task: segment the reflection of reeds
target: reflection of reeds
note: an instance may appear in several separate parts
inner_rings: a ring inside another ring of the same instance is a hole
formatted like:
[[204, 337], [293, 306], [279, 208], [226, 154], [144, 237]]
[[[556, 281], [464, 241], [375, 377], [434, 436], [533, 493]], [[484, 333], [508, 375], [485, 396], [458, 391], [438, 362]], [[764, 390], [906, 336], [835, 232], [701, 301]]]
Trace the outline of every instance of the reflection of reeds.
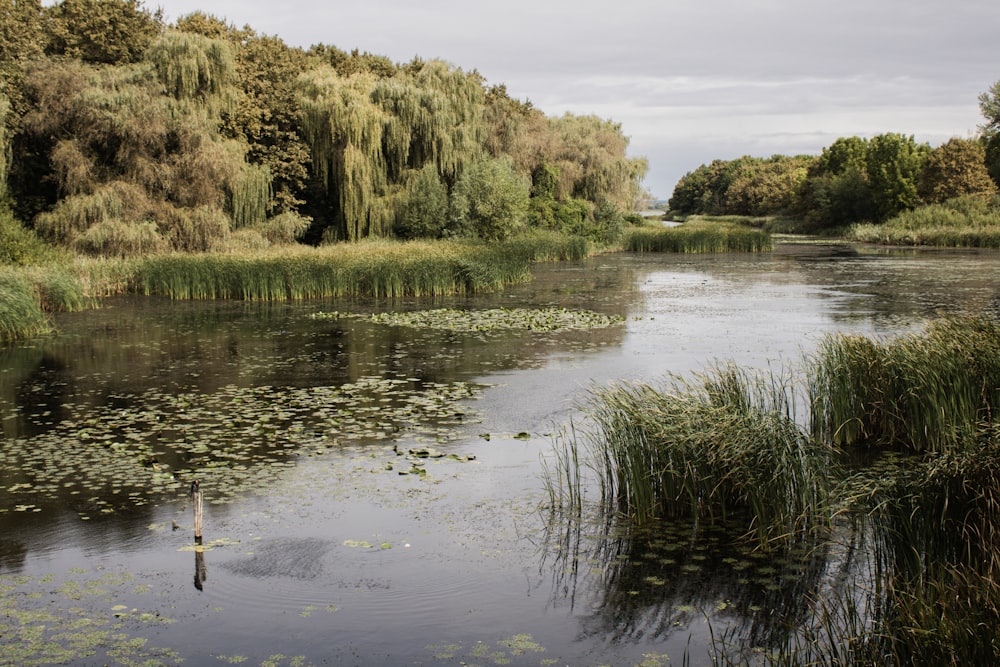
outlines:
[[721, 222], [691, 221], [677, 227], [658, 229], [640, 228], [630, 231], [625, 242], [626, 250], [638, 252], [711, 253], [722, 252], [762, 252], [771, 250], [772, 246], [770, 235], [763, 231], [736, 224]]

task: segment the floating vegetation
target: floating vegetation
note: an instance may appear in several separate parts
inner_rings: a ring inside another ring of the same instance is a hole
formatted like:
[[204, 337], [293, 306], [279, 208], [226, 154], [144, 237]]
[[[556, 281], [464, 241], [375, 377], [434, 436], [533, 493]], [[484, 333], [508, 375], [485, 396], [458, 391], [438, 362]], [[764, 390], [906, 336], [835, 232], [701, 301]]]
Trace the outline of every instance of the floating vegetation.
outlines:
[[0, 467], [6, 483], [0, 490], [0, 511], [34, 512], [46, 509], [51, 501], [69, 496], [81, 519], [146, 504], [161, 495], [180, 496], [195, 477], [211, 492], [211, 503], [224, 503], [238, 495], [266, 489], [297, 457], [392, 439], [421, 438], [443, 443], [457, 436], [456, 425], [476, 422], [476, 416], [462, 402], [477, 395], [480, 387], [465, 383], [437, 384], [399, 378], [364, 377], [345, 385], [302, 388], [227, 386], [212, 394], [174, 393], [156, 388], [134, 396], [115, 396], [112, 403], [130, 407], [64, 405], [68, 417], [41, 435], [8, 440], [0, 453]]
[[[517, 330], [552, 332], [575, 330], [579, 331], [613, 326], [624, 322], [624, 318], [616, 315], [607, 315], [591, 311], [552, 307], [537, 309], [513, 308], [501, 308], [481, 310], [437, 309], [420, 311], [376, 313], [366, 318], [371, 322], [393, 326], [402, 326], [423, 329], [434, 329], [455, 332], [487, 332]], [[326, 313], [322, 312], [311, 315], [315, 319], [365, 318], [364, 316], [335, 311]]]
[[[535, 641], [532, 635], [523, 633], [491, 643], [480, 641], [469, 647], [453, 643], [431, 644], [426, 647], [435, 659], [457, 664], [452, 661], [459, 660], [459, 664], [480, 664], [485, 659], [491, 664], [499, 665], [512, 664], [515, 658], [519, 658], [518, 664], [523, 664], [524, 656], [531, 654], [540, 654], [546, 651], [545, 647]], [[542, 660], [539, 664], [553, 664], [553, 662]]]
[[[147, 611], [116, 603], [117, 598], [136, 593], [134, 576], [126, 573], [105, 573], [89, 579], [86, 571], [72, 571], [71, 577], [57, 583], [52, 575], [41, 577], [0, 575], [0, 665], [15, 667], [56, 664], [146, 664], [169, 665], [180, 664], [183, 658], [175, 651], [149, 646], [146, 638], [134, 635], [135, 631], [174, 622], [155, 611]], [[50, 591], [45, 597], [35, 594], [39, 589]]]

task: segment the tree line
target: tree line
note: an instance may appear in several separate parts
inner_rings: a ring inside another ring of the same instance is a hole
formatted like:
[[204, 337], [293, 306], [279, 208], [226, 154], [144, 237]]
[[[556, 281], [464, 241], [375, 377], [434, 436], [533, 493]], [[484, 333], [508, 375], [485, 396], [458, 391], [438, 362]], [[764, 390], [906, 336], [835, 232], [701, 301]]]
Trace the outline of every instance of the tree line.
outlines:
[[985, 121], [977, 137], [951, 139], [937, 147], [915, 141], [914, 137], [896, 133], [883, 133], [870, 138], [840, 137], [817, 156], [793, 156], [775, 155], [769, 158], [743, 157], [732, 160], [715, 160], [688, 173], [677, 183], [668, 204], [671, 214], [681, 215], [789, 216], [815, 229], [834, 228], [860, 222], [881, 223], [904, 212], [964, 196], [995, 198], [1000, 180], [1000, 81], [978, 99]]
[[503, 85], [489, 85], [480, 74], [435, 59], [393, 63], [386, 57], [319, 44], [305, 50], [199, 11], [168, 24], [139, 0], [65, 0], [43, 8], [39, 0], [0, 0], [0, 196], [15, 220], [50, 243], [92, 255], [133, 255], [166, 250], [195, 251], [262, 248], [272, 244], [394, 237], [475, 237], [498, 241], [526, 228], [539, 227], [613, 240], [640, 198], [646, 160], [626, 156], [628, 142], [619, 124], [592, 116], [547, 117], [528, 102], [512, 98]]

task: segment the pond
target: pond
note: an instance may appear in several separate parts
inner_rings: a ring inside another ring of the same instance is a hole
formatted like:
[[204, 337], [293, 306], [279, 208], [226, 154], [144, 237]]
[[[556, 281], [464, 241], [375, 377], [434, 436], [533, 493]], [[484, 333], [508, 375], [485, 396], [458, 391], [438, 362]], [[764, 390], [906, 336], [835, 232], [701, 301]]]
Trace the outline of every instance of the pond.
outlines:
[[[665, 524], [640, 534], [563, 520], [549, 510], [543, 471], [560, 437], [587, 426], [582, 408], [591, 388], [622, 379], [656, 381], [732, 359], [742, 366], [795, 366], [831, 331], [886, 335], [914, 329], [938, 312], [1000, 312], [1000, 253], [890, 251], [816, 242], [780, 244], [774, 254], [693, 256], [613, 254], [573, 263], [538, 265], [531, 283], [472, 298], [262, 304], [113, 299], [98, 310], [58, 317], [59, 335], [0, 350], [0, 664], [151, 664], [536, 665], [636, 665], [705, 664], [711, 636], [739, 637], [765, 649], [775, 641], [768, 617], [794, 618], [842, 558], [833, 546], [777, 555], [735, 549], [724, 531]], [[189, 484], [198, 478], [205, 498], [203, 549], [194, 549]], [[476, 326], [457, 327], [453, 310], [476, 312]], [[542, 313], [552, 325], [522, 329], [524, 315]], [[427, 311], [433, 318], [383, 317]]]

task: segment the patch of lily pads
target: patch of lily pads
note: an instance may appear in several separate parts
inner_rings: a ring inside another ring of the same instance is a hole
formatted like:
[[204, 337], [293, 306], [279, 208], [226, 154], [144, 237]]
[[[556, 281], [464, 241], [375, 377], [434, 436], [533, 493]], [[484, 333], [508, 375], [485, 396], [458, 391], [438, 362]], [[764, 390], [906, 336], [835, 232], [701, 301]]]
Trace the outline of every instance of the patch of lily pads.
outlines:
[[537, 309], [515, 308], [500, 308], [480, 310], [465, 310], [448, 308], [406, 312], [386, 312], [364, 315], [337, 311], [316, 313], [311, 316], [315, 319], [365, 319], [373, 323], [414, 328], [442, 330], [459, 333], [477, 333], [522, 330], [542, 332], [579, 331], [610, 327], [625, 322], [621, 316], [601, 314], [593, 311], [551, 307]]
[[97, 664], [145, 664], [168, 665], [179, 664], [183, 659], [173, 650], [150, 646], [148, 640], [136, 633], [174, 621], [155, 612], [117, 603], [121, 597], [143, 592], [132, 575], [125, 573], [103, 573], [95, 577], [86, 572], [73, 572], [69, 578], [59, 581], [53, 576], [0, 575], [0, 665]]
[[478, 416], [467, 404], [483, 388], [469, 383], [427, 383], [414, 378], [363, 377], [344, 385], [297, 388], [267, 386], [251, 387], [227, 386], [210, 394], [152, 389], [137, 395], [115, 396], [103, 406], [64, 404], [68, 417], [43, 434], [8, 440], [0, 451], [0, 512], [40, 512], [59, 505], [72, 507], [83, 520], [150, 503], [161, 497], [183, 495], [194, 478], [211, 491], [208, 502], [223, 503], [245, 493], [263, 492], [301, 457], [402, 439], [443, 443], [460, 436], [460, 426], [477, 421]]

